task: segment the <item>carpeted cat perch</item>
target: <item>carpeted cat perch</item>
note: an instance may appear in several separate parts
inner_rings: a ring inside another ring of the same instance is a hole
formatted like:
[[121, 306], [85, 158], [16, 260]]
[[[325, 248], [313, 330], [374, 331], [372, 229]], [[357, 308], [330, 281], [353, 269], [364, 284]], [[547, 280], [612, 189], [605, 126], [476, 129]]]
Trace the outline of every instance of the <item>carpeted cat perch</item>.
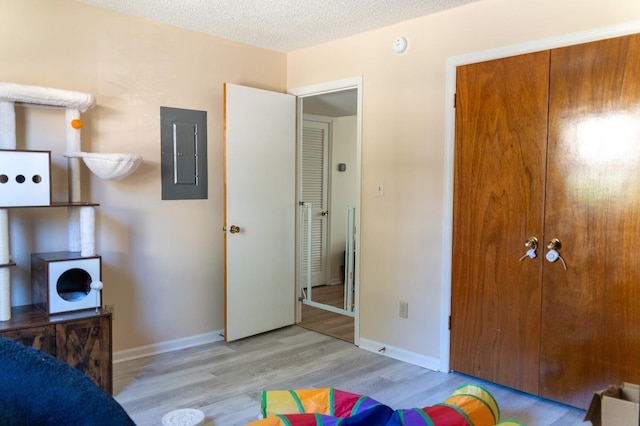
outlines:
[[422, 408], [404, 409], [395, 410], [366, 396], [351, 393], [332, 388], [297, 390], [263, 390], [261, 415], [263, 419], [250, 423], [249, 426], [496, 426], [524, 426], [520, 422], [509, 420], [500, 422], [500, 410], [493, 396], [484, 388], [474, 385], [464, 385], [455, 390], [448, 399], [442, 403]]

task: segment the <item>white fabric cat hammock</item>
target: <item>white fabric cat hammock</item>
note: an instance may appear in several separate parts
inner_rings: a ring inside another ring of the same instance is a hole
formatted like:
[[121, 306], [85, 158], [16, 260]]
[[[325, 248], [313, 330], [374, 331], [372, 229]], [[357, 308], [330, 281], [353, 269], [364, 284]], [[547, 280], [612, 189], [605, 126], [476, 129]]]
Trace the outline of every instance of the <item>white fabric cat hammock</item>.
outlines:
[[[81, 129], [83, 124], [79, 115], [95, 105], [94, 95], [85, 93], [45, 87], [0, 82], [0, 149], [9, 150], [16, 150], [16, 124], [15, 103], [45, 106], [64, 107], [67, 125], [66, 136], [66, 151], [63, 155], [68, 159], [69, 186], [69, 204], [79, 203], [77, 207], [73, 206], [68, 209], [69, 252], [80, 252], [82, 257], [95, 256], [95, 214], [94, 207], [81, 204], [80, 158], [92, 172], [102, 179], [120, 179], [133, 173], [143, 159], [139, 154], [105, 153], [107, 154], [82, 152], [81, 147]], [[4, 267], [11, 263], [8, 240], [9, 232], [8, 209], [0, 209], [0, 321], [10, 320], [11, 314], [9, 267]]]
[[61, 155], [67, 158], [82, 158], [85, 164], [95, 175], [104, 180], [118, 180], [128, 176], [136, 170], [142, 159], [141, 155], [135, 154], [108, 153], [73, 152], [66, 152]]

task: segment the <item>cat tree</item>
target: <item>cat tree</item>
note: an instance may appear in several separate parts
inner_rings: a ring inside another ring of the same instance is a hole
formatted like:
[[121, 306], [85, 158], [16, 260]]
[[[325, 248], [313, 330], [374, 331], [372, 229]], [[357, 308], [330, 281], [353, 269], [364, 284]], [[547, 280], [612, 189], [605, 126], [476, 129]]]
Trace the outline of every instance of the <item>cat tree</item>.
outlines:
[[[120, 179], [134, 172], [143, 158], [136, 154], [104, 153], [90, 153], [81, 151], [81, 131], [82, 125], [81, 114], [94, 106], [95, 102], [93, 95], [79, 92], [10, 83], [0, 83], [0, 150], [16, 150], [16, 125], [15, 104], [35, 105], [65, 108], [66, 132], [66, 150], [63, 154], [68, 163], [68, 251], [73, 252], [80, 252], [80, 256], [95, 256], [95, 208], [81, 203], [80, 158], [86, 165], [95, 174], [102, 179]], [[0, 199], [0, 266], [12, 266], [9, 246], [9, 209], [1, 207], [8, 201]], [[0, 321], [6, 321], [11, 318], [10, 277], [10, 267], [0, 267]], [[92, 283], [92, 288], [101, 287], [101, 283]]]

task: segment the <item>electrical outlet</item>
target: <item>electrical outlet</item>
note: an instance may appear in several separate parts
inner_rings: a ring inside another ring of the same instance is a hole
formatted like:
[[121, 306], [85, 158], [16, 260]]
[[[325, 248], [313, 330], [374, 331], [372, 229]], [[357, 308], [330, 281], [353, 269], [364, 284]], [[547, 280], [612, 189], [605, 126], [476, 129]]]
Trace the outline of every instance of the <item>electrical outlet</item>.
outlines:
[[112, 316], [112, 320], [115, 320], [115, 305], [104, 305], [103, 310], [106, 312], [110, 312]]
[[404, 301], [400, 301], [399, 312], [399, 317], [407, 319], [408, 317], [408, 302]]

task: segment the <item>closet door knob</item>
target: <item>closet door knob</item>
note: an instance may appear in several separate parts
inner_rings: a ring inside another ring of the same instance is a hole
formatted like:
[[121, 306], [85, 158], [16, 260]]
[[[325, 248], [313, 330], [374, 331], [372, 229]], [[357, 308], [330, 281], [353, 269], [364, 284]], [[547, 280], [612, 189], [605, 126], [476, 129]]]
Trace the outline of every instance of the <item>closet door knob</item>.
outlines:
[[535, 236], [531, 236], [533, 237], [529, 237], [525, 242], [525, 247], [531, 248], [535, 250], [538, 246], [539, 241], [538, 240]]
[[561, 242], [559, 239], [555, 238], [554, 238], [547, 244], [547, 248], [555, 250], [561, 248]]
[[535, 237], [530, 237], [526, 240], [524, 245], [528, 248], [527, 252], [521, 257], [520, 257], [519, 261], [521, 261], [528, 257], [531, 259], [536, 259], [537, 255], [536, 251], [538, 246], [538, 239]]

